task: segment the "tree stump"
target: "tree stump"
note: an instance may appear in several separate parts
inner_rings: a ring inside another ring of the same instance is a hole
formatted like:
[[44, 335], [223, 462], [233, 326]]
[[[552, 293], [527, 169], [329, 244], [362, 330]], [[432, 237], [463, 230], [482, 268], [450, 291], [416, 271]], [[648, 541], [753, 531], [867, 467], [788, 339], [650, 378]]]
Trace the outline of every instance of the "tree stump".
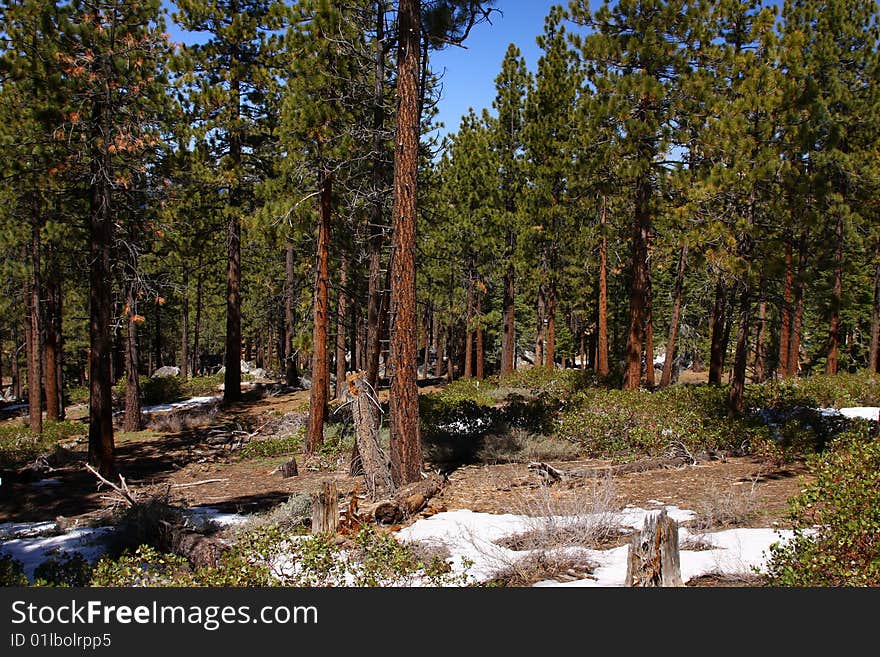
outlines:
[[293, 477], [298, 475], [298, 468], [296, 460], [294, 457], [291, 457], [289, 461], [283, 464], [280, 468], [280, 472], [283, 478]]
[[328, 533], [335, 534], [339, 523], [338, 494], [336, 481], [324, 481], [320, 492], [313, 496], [312, 503], [312, 519], [311, 530], [312, 534]]
[[677, 587], [683, 585], [680, 569], [680, 558], [678, 540], [678, 524], [669, 517], [665, 509], [658, 514], [651, 515], [646, 518], [643, 530], [633, 537], [629, 550], [625, 585], [632, 587]]
[[364, 476], [366, 491], [372, 500], [376, 500], [394, 491], [394, 486], [391, 476], [390, 459], [381, 447], [379, 439], [379, 420], [378, 415], [380, 408], [371, 388], [367, 383], [361, 371], [347, 376], [349, 397], [352, 401], [352, 414], [356, 439], [356, 450]]

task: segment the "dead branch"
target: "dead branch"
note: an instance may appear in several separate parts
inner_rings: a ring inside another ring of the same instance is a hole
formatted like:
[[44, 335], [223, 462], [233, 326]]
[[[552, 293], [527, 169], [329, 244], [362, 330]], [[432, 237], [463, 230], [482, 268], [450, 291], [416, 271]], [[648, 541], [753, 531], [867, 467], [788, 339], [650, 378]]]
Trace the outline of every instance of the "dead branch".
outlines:
[[197, 486], [212, 483], [225, 482], [230, 480], [227, 478], [217, 478], [215, 479], [209, 479], [198, 481], [172, 485], [173, 488], [184, 488]]
[[90, 472], [99, 479], [99, 490], [101, 484], [105, 484], [111, 488], [114, 492], [132, 507], [138, 503], [135, 493], [130, 490], [123, 476], [119, 474], [120, 485], [118, 486], [108, 480], [103, 476], [89, 464], [85, 464], [85, 469]]

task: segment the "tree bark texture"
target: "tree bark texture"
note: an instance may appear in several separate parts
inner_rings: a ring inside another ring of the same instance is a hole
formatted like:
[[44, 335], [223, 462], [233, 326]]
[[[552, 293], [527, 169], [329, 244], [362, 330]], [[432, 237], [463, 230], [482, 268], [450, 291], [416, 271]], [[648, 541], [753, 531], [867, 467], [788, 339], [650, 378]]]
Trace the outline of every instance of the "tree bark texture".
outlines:
[[711, 316], [710, 364], [708, 380], [711, 385], [721, 385], [723, 375], [724, 359], [726, 348], [725, 336], [727, 308], [727, 293], [725, 285], [720, 275], [716, 283], [715, 298]]
[[648, 243], [650, 231], [650, 211], [649, 206], [651, 194], [650, 180], [643, 175], [636, 184], [635, 205], [635, 214], [632, 230], [632, 277], [630, 287], [630, 320], [626, 348], [626, 369], [623, 388], [630, 390], [638, 389], [641, 379], [645, 321], [648, 299]]
[[329, 253], [332, 201], [332, 178], [330, 172], [323, 172], [321, 182], [314, 289], [313, 312], [312, 379], [310, 392], [309, 419], [306, 447], [307, 453], [314, 453], [323, 443], [323, 427], [326, 419], [329, 385], [328, 336], [329, 330]]
[[391, 314], [390, 359], [393, 372], [389, 397], [389, 413], [392, 478], [396, 486], [419, 480], [422, 466], [422, 452], [419, 428], [416, 345], [417, 320], [416, 311], [415, 269], [418, 158], [419, 142], [419, 101], [420, 17], [421, 3], [417, 0], [401, 0], [399, 4], [398, 65], [397, 91], [398, 110], [395, 137], [394, 194], [392, 213], [394, 252], [392, 266], [390, 310]]
[[669, 517], [665, 509], [659, 513], [646, 518], [643, 530], [633, 536], [629, 549], [625, 585], [632, 587], [677, 587], [682, 585], [677, 523]]
[[687, 260], [688, 247], [685, 243], [681, 249], [674, 287], [669, 332], [665, 356], [664, 366], [660, 382], [660, 388], [670, 386], [672, 379], [672, 374], [679, 328], [684, 282]]
[[346, 387], [345, 377], [347, 368], [346, 363], [346, 312], [349, 301], [346, 289], [348, 284], [348, 266], [347, 261], [344, 257], [340, 265], [339, 289], [337, 295], [336, 340], [336, 351], [335, 358], [336, 370], [335, 397], [340, 401], [346, 393]]
[[607, 243], [606, 228], [607, 224], [606, 207], [606, 198], [603, 194], [600, 215], [600, 232], [598, 286], [598, 309], [596, 370], [599, 377], [604, 378], [608, 377], [609, 373], [608, 315], [607, 306]]

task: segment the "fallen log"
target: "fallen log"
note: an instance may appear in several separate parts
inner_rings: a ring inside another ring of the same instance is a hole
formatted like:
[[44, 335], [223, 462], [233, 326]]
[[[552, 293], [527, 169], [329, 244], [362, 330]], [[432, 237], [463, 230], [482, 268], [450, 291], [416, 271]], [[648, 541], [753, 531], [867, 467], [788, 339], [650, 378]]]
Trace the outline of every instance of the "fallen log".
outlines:
[[582, 468], [565, 470], [556, 468], [544, 462], [533, 462], [528, 464], [528, 470], [539, 474], [547, 484], [581, 478], [597, 478], [667, 468], [675, 468], [694, 463], [694, 459], [683, 456], [673, 456], [671, 457], [660, 457], [645, 459], [631, 463], [593, 468]]
[[394, 491], [395, 487], [391, 475], [390, 459], [380, 445], [379, 432], [381, 408], [372, 389], [365, 379], [362, 372], [347, 375], [348, 387], [348, 395], [352, 404], [352, 416], [356, 437], [350, 472], [353, 474], [362, 470], [364, 477], [366, 492], [372, 500], [378, 500]]
[[427, 478], [421, 481], [406, 485], [399, 489], [392, 499], [381, 503], [374, 509], [373, 516], [376, 522], [380, 524], [396, 524], [414, 515], [426, 506], [428, 501], [441, 490], [444, 483], [444, 478], [438, 474], [432, 472]]
[[194, 568], [211, 567], [218, 567], [223, 555], [232, 547], [228, 542], [220, 538], [208, 536], [177, 527], [172, 533], [170, 552], [185, 557]]

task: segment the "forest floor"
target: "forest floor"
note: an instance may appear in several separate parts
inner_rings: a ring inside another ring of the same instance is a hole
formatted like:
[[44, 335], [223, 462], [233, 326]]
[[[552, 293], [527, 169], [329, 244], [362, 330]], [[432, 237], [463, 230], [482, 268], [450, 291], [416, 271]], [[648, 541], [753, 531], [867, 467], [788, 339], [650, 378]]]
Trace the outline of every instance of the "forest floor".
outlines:
[[[262, 397], [254, 391], [238, 404], [190, 414], [201, 418], [193, 427], [179, 420], [165, 422], [163, 427], [130, 434], [117, 433], [117, 466], [131, 488], [141, 494], [168, 494], [172, 502], [188, 506], [209, 505], [221, 511], [246, 514], [265, 511], [287, 500], [293, 494], [315, 492], [328, 478], [336, 481], [340, 493], [347, 495], [363, 483], [348, 474], [348, 452], [340, 450], [305, 459], [301, 452], [264, 456], [257, 450], [241, 449], [241, 440], [217, 444], [216, 435], [246, 437], [256, 429], [280, 418], [305, 423], [309, 391], [302, 390]], [[631, 506], [649, 509], [667, 505], [693, 510], [704, 527], [786, 527], [787, 501], [804, 487], [808, 475], [802, 462], [781, 464], [749, 456], [702, 462], [689, 466], [620, 474], [602, 483], [616, 508]], [[37, 477], [5, 472], [0, 487], [0, 523], [53, 520], [61, 516], [67, 526], [84, 524], [107, 513], [106, 487], [99, 490], [97, 479], [83, 468], [87, 453], [86, 437], [63, 442], [54, 469]], [[448, 483], [422, 514], [427, 516], [444, 510], [468, 509], [476, 512], [530, 514], [547, 512], [541, 479], [523, 463], [466, 463], [448, 471]], [[553, 485], [550, 495], [555, 508], [575, 507], [588, 489], [597, 487], [597, 479], [577, 479]], [[610, 461], [582, 460], [548, 463], [562, 469], [608, 466]], [[295, 455], [300, 470], [297, 477], [283, 478], [278, 468]]]

